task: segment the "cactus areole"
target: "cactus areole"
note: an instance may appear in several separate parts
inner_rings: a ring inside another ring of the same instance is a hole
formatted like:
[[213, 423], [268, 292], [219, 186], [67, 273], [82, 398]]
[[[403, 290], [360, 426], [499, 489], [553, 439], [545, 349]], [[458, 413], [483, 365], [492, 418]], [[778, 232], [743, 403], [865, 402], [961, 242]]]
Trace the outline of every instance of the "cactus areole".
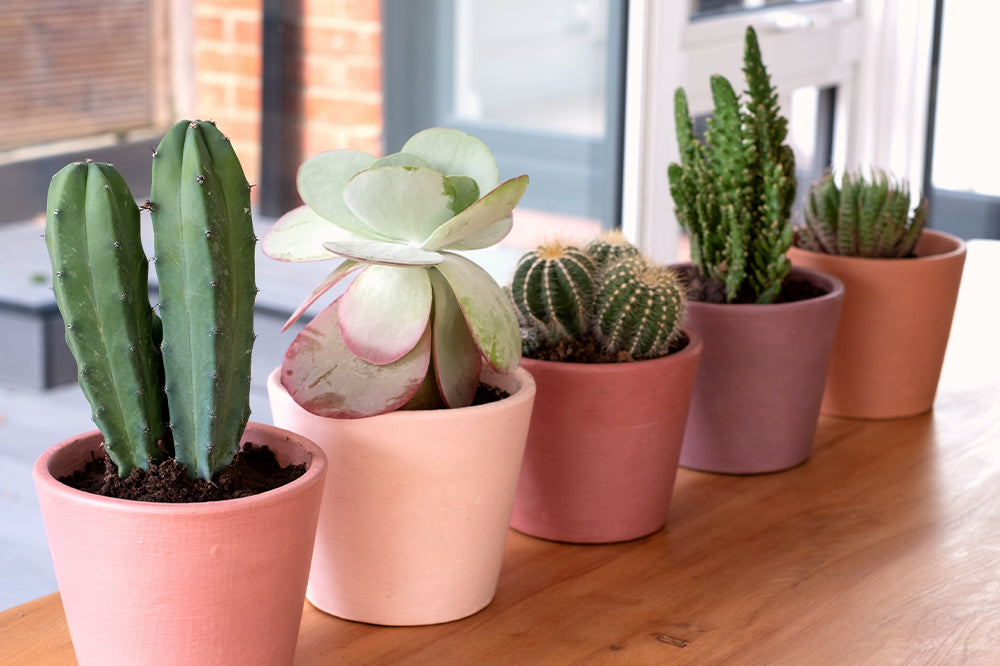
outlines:
[[254, 236], [250, 211], [250, 188], [231, 144], [211, 122], [183, 120], [169, 131], [155, 151], [152, 174], [151, 209], [160, 300], [158, 317], [148, 302], [147, 260], [140, 242], [139, 209], [124, 179], [111, 165], [92, 162], [71, 163], [54, 175], [48, 192], [46, 234], [57, 304], [65, 321], [67, 342], [77, 361], [80, 384], [94, 411], [94, 419], [105, 440], [105, 449], [122, 476], [163, 459], [171, 441], [176, 461], [187, 468], [189, 476], [208, 480], [237, 454], [249, 414], [250, 361], [253, 343], [254, 269]]
[[487, 272], [457, 251], [482, 249], [501, 241], [512, 228], [512, 212], [529, 184], [527, 175], [500, 182], [496, 161], [485, 143], [456, 129], [434, 128], [415, 134], [398, 153], [381, 158], [346, 149], [318, 154], [301, 165], [296, 182], [304, 204], [281, 217], [262, 239], [262, 249], [267, 256], [281, 261], [311, 261], [341, 257], [342, 261], [289, 318], [286, 328], [329, 289], [349, 275], [355, 276], [344, 294], [314, 317], [289, 345], [281, 368], [282, 383], [296, 402], [315, 415], [355, 419], [395, 410], [468, 406], [474, 398], [483, 361], [499, 372], [510, 372], [519, 365], [521, 348], [517, 322], [509, 301]]

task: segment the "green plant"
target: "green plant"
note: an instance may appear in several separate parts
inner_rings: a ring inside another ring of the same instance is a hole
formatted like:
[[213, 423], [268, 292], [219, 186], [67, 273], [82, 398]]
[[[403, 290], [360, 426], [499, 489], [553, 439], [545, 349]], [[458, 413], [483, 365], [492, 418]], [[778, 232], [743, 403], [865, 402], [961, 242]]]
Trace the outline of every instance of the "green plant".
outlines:
[[590, 336], [610, 354], [624, 353], [628, 357], [637, 359], [654, 358], [666, 354], [679, 335], [684, 309], [684, 290], [672, 272], [654, 264], [617, 232], [596, 238], [583, 250], [558, 240], [544, 243], [521, 257], [516, 266], [510, 287], [510, 294], [524, 325], [524, 336], [530, 351], [535, 344], [556, 345], [561, 341], [581, 341]]
[[512, 212], [528, 185], [527, 175], [500, 183], [496, 161], [485, 143], [454, 129], [432, 128], [410, 137], [400, 152], [380, 159], [357, 151], [340, 150], [318, 154], [302, 164], [296, 181], [304, 204], [281, 217], [262, 239], [262, 250], [271, 258], [287, 261], [312, 261], [340, 256], [344, 259], [287, 320], [286, 329], [313, 303], [340, 280], [358, 271], [345, 293], [313, 318], [289, 345], [282, 364], [282, 382], [296, 402], [315, 415], [354, 419], [400, 409], [469, 406], [476, 392], [483, 360], [500, 373], [514, 370], [520, 361], [520, 341], [515, 314], [499, 286], [481, 267], [455, 251], [481, 249], [497, 243], [511, 230]]
[[702, 143], [695, 135], [684, 89], [675, 92], [675, 119], [681, 162], [669, 165], [668, 176], [679, 222], [690, 238], [692, 263], [707, 277], [724, 281], [727, 301], [774, 302], [791, 266], [785, 255], [793, 240], [793, 230], [789, 221], [796, 188], [793, 153], [786, 143], [787, 120], [778, 113], [777, 96], [762, 60], [756, 33], [750, 26], [746, 31], [743, 70], [748, 86], [745, 100], [738, 98], [727, 78], [717, 75], [710, 78], [714, 110]]
[[921, 196], [911, 215], [911, 202], [910, 189], [906, 183], [892, 178], [883, 171], [875, 170], [870, 179], [860, 172], [842, 174], [842, 186], [838, 188], [832, 172], [828, 172], [810, 186], [804, 217], [805, 225], [797, 230], [796, 243], [802, 248], [825, 253], [859, 257], [895, 258], [908, 256], [912, 253], [926, 222], [928, 207], [927, 199]]
[[254, 266], [254, 237], [250, 214], [249, 187], [235, 153], [228, 141], [212, 123], [186, 120], [176, 124], [163, 139], [154, 156], [151, 204], [160, 299], [160, 318], [153, 311], [148, 300], [148, 262], [140, 242], [139, 209], [124, 179], [111, 165], [92, 162], [69, 163], [52, 178], [47, 201], [46, 241], [53, 269], [53, 284], [58, 306], [66, 323], [66, 338], [78, 364], [80, 384], [93, 409], [95, 422], [105, 438], [105, 448], [121, 475], [163, 459], [172, 442], [176, 462], [186, 466], [189, 476], [209, 479], [235, 456], [249, 415], [250, 358], [253, 344]]

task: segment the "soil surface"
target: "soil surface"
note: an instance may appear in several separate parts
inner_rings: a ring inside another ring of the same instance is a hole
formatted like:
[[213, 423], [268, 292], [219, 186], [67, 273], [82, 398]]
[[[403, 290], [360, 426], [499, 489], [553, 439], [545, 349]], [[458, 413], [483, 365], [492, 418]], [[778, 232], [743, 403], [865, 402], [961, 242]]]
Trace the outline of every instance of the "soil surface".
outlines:
[[[674, 268], [687, 288], [689, 300], [694, 301], [719, 304], [726, 303], [724, 283], [720, 280], [707, 278], [694, 266], [679, 266]], [[805, 279], [788, 277], [782, 285], [782, 289], [774, 303], [784, 303], [810, 299], [824, 295], [828, 292]], [[755, 303], [756, 299], [751, 294], [739, 293], [734, 303]]]
[[[632, 355], [624, 351], [614, 353], [606, 350], [591, 336], [587, 336], [578, 340], [564, 340], [552, 345], [541, 342], [524, 355], [530, 358], [548, 361], [593, 364], [602, 364], [631, 362], [635, 360]], [[686, 336], [682, 335], [672, 345], [667, 353], [673, 353], [685, 347], [688, 341]]]
[[281, 467], [268, 447], [251, 444], [238, 453], [231, 464], [216, 474], [210, 482], [200, 479], [192, 479], [187, 476], [185, 468], [170, 458], [161, 463], [151, 465], [147, 472], [136, 468], [126, 477], [119, 477], [116, 465], [107, 455], [90, 460], [84, 469], [59, 480], [71, 487], [98, 495], [139, 501], [177, 503], [214, 501], [251, 496], [282, 486], [303, 475], [306, 470], [305, 464], [292, 465]]

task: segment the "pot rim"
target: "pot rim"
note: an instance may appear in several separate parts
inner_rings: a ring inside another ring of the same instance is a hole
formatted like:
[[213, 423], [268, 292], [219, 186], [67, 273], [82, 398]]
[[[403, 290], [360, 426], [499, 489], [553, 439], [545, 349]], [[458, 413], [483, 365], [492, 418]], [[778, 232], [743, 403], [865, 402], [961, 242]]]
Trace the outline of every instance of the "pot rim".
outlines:
[[59, 481], [49, 468], [56, 457], [71, 455], [70, 449], [81, 448], [96, 452], [103, 444], [103, 435], [96, 429], [72, 436], [50, 447], [36, 461], [32, 469], [32, 475], [36, 486], [44, 487], [49, 493], [77, 503], [89, 504], [94, 511], [113, 511], [154, 517], [175, 514], [196, 514], [203, 516], [240, 510], [251, 510], [257, 505], [268, 505], [281, 501], [287, 495], [300, 492], [303, 488], [322, 482], [328, 459], [321, 448], [307, 438], [291, 431], [268, 424], [250, 421], [244, 433], [250, 433], [250, 443], [271, 448], [284, 443], [297, 445], [305, 449], [308, 467], [303, 475], [284, 485], [252, 496], [221, 500], [180, 503], [139, 501], [98, 495], [74, 488]]
[[[826, 272], [802, 266], [792, 265], [788, 276], [796, 275], [807, 278], [812, 284], [825, 288], [827, 292], [821, 295], [800, 300], [781, 303], [712, 303], [690, 299], [687, 302], [688, 307], [707, 308], [724, 308], [734, 310], [748, 310], [759, 311], [766, 308], [771, 309], [785, 310], [826, 301], [842, 299], [845, 292], [844, 284], [838, 277]], [[673, 267], [681, 267], [692, 266], [692, 262], [679, 262], [671, 265]]]
[[840, 263], [878, 263], [885, 264], [899, 262], [909, 264], [918, 262], [923, 263], [929, 262], [948, 261], [967, 253], [967, 241], [943, 231], [925, 228], [921, 233], [921, 237], [927, 235], [949, 243], [952, 247], [943, 251], [930, 254], [919, 254], [913, 257], [858, 257], [846, 255], [830, 254], [792, 245], [790, 249]]
[[676, 352], [655, 358], [635, 360], [631, 362], [597, 363], [584, 363], [565, 361], [555, 361], [526, 357], [522, 357], [522, 365], [525, 361], [545, 367], [558, 367], [565, 368], [564, 372], [580, 374], [611, 373], [624, 373], [638, 365], [646, 365], [654, 363], [665, 364], [682, 362], [691, 356], [700, 354], [703, 347], [703, 341], [700, 335], [690, 328], [682, 327], [682, 331], [688, 338], [689, 342], [685, 347]]

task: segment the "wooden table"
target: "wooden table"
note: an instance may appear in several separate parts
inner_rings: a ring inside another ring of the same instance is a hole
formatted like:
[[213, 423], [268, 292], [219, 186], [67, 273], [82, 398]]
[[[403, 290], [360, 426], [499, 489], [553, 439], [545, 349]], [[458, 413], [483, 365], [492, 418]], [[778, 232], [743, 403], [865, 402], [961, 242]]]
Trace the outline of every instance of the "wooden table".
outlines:
[[[744, 478], [680, 470], [667, 529], [649, 537], [617, 545], [579, 546], [550, 543], [511, 531], [496, 599], [486, 610], [461, 621], [429, 627], [389, 628], [357, 624], [328, 616], [305, 604], [296, 664], [567, 664], [1000, 664], [1000, 363], [995, 266], [1000, 263], [1000, 242], [974, 242], [970, 254], [941, 389], [932, 413], [880, 423], [821, 417], [811, 460], [793, 471]], [[74, 659], [58, 595], [51, 595], [0, 613], [0, 663], [15, 665], [74, 664]]]

